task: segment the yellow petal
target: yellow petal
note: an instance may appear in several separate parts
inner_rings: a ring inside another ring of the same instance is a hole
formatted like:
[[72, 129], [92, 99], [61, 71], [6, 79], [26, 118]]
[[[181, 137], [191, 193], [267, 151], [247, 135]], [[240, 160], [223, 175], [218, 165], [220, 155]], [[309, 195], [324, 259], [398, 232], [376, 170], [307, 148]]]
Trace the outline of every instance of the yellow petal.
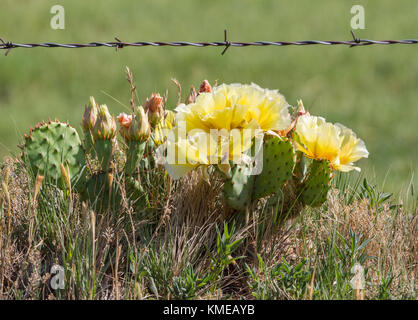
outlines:
[[[230, 160], [237, 161], [243, 161], [250, 157], [247, 154], [259, 133], [252, 134], [248, 140], [248, 130], [265, 132], [271, 130], [279, 132], [288, 128], [291, 122], [287, 103], [284, 97], [275, 90], [263, 89], [254, 84], [247, 85], [237, 84], [223, 84], [213, 88], [212, 92], [205, 92], [198, 95], [194, 102], [187, 105], [181, 103], [176, 109], [177, 128], [173, 128], [172, 132], [177, 133], [182, 130], [186, 134], [179, 138], [175, 138], [167, 144], [168, 148], [174, 149], [175, 158], [187, 158], [186, 163], [190, 165], [223, 163]], [[184, 164], [175, 162], [176, 165]]]
[[368, 158], [369, 153], [366, 148], [364, 141], [358, 138], [352, 130], [340, 124], [336, 124], [341, 130], [340, 140], [341, 148], [339, 156], [341, 164], [349, 164], [358, 160], [361, 158]]
[[303, 115], [298, 118], [298, 121], [296, 127], [296, 134], [300, 143], [296, 144], [299, 150], [305, 153], [308, 157], [316, 159], [325, 159], [332, 162], [338, 155], [340, 142], [339, 137], [339, 128], [331, 124], [326, 122], [324, 118], [307, 115]]
[[197, 167], [199, 165], [187, 165], [169, 164], [167, 163], [164, 165], [165, 169], [172, 179], [176, 180], [182, 177]]

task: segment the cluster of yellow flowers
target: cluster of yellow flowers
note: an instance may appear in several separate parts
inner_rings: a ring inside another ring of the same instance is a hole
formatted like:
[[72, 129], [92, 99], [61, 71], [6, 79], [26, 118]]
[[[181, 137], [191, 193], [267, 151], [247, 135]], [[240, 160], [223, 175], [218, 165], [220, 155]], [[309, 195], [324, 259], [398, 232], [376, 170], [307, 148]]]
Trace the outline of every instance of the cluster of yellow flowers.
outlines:
[[[342, 171], [361, 170], [352, 164], [363, 157], [368, 157], [368, 152], [363, 141], [355, 136], [353, 131], [339, 124], [327, 123], [324, 118], [310, 115], [306, 112], [299, 112], [293, 119], [289, 111], [290, 105], [286, 102], [285, 97], [276, 90], [264, 89], [255, 84], [222, 84], [213, 88], [205, 81], [206, 86], [197, 93], [195, 91], [186, 104], [177, 105], [174, 122], [174, 114], [170, 114], [170, 118], [156, 128], [156, 139], [167, 155], [167, 150], [172, 150], [172, 158], [165, 160], [165, 169], [175, 180], [200, 165], [221, 164], [229, 161], [240, 162], [246, 161], [246, 152], [252, 147], [255, 137], [266, 134], [270, 134], [282, 136], [292, 136], [295, 149], [302, 151], [309, 159], [328, 160], [334, 169]], [[245, 140], [245, 131], [254, 132]]]
[[[237, 162], [244, 161], [245, 153], [251, 147], [254, 136], [261, 132], [280, 132], [288, 129], [291, 123], [291, 118], [288, 110], [289, 106], [284, 97], [276, 90], [263, 89], [255, 84], [246, 85], [236, 84], [222, 84], [199, 94], [194, 101], [188, 104], [181, 104], [175, 109], [177, 124], [167, 142], [168, 146], [174, 148], [177, 159], [166, 163], [166, 169], [173, 178], [178, 178], [199, 165], [218, 164], [230, 160]], [[183, 163], [178, 160], [187, 158], [187, 162]]]

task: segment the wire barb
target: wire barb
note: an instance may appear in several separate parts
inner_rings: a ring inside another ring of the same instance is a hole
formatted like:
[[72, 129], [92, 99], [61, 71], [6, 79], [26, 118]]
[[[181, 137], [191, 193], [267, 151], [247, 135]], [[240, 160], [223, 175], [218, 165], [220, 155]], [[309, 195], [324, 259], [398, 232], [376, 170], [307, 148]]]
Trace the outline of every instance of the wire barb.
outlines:
[[117, 51], [125, 47], [139, 47], [152, 46], [158, 47], [162, 46], [183, 47], [189, 46], [198, 47], [224, 47], [222, 54], [223, 56], [230, 47], [267, 46], [294, 46], [317, 45], [345, 45], [351, 47], [359, 46], [376, 45], [410, 44], [418, 44], [418, 39], [392, 40], [373, 40], [357, 38], [353, 30], [351, 30], [352, 40], [344, 41], [339, 41], [331, 40], [327, 41], [315, 40], [289, 41], [265, 41], [243, 42], [229, 41], [227, 37], [227, 31], [225, 28], [224, 33], [224, 41], [206, 42], [191, 42], [183, 41], [163, 42], [155, 41], [123, 42], [115, 36], [116, 42], [93, 42], [81, 44], [76, 44], [72, 43], [68, 44], [52, 43], [48, 42], [44, 43], [29, 43], [21, 44], [13, 42], [7, 42], [0, 38], [0, 50], [6, 50], [6, 57], [12, 49], [19, 48], [35, 48], [39, 47], [46, 48], [89, 48], [106, 47], [115, 48]]
[[117, 41], [115, 44], [115, 48], [117, 52], [120, 49], [124, 48], [125, 44], [117, 37], [113, 38]]
[[0, 46], [0, 50], [1, 49], [7, 49], [6, 54], [5, 52], [5, 56], [7, 56], [11, 50], [12, 48], [13, 50], [14, 46], [12, 42], [5, 42], [3, 38], [0, 37], [0, 41], [3, 43], [0, 45], [1, 46], [3, 47], [1, 48]]
[[355, 44], [350, 45], [350, 48], [353, 47], [360, 45], [362, 44], [360, 44], [362, 40], [359, 38], [357, 38], [353, 30], [350, 30], [351, 34], [353, 38], [353, 42], [354, 40]]
[[221, 54], [222, 55], [226, 54], [225, 53], [231, 45], [231, 42], [227, 40], [227, 31], [225, 28], [224, 33], [224, 39], [225, 47]]

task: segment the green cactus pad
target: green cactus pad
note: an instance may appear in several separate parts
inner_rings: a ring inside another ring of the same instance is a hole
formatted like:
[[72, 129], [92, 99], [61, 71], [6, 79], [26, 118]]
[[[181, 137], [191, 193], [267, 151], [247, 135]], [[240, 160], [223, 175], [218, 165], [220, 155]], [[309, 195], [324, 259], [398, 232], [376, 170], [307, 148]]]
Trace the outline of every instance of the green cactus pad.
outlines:
[[79, 180], [85, 168], [85, 156], [82, 147], [81, 142], [76, 130], [68, 124], [57, 122], [50, 122], [48, 123], [41, 123], [36, 126], [35, 129], [31, 129], [29, 136], [25, 135], [25, 142], [22, 147], [24, 160], [29, 164], [31, 169], [35, 176], [38, 174], [43, 175], [48, 182], [59, 183], [56, 185], [61, 186], [63, 182], [60, 164], [68, 165], [70, 173], [70, 178], [72, 184]]
[[307, 169], [307, 160], [304, 155], [301, 151], [296, 151], [296, 162], [293, 174], [294, 176], [294, 180], [298, 183], [302, 183], [306, 175]]
[[94, 143], [93, 148], [96, 156], [99, 162], [100, 167], [105, 171], [108, 171], [110, 165], [110, 161], [113, 153], [113, 147], [114, 143], [113, 140], [107, 139], [101, 139], [94, 141]]
[[143, 187], [138, 180], [130, 176], [131, 177], [126, 177], [125, 182], [125, 186], [127, 198], [131, 201], [134, 206], [135, 209], [140, 210], [145, 209], [143, 208], [149, 207], [149, 201], [147, 192], [145, 191]]
[[322, 205], [326, 201], [328, 192], [330, 187], [331, 175], [331, 171], [328, 160], [313, 160], [308, 169], [306, 178], [301, 186], [299, 199], [303, 204], [308, 205], [314, 207]]
[[84, 138], [83, 142], [84, 148], [86, 153], [91, 153], [92, 149], [94, 144], [92, 135], [90, 131], [84, 133]]
[[139, 165], [141, 160], [143, 157], [147, 142], [130, 141], [128, 144], [127, 157], [125, 167], [125, 172], [128, 176], [129, 175], [133, 174], [136, 169]]
[[294, 161], [295, 152], [291, 142], [283, 138], [277, 137], [273, 137], [264, 143], [263, 150], [263, 165], [262, 172], [255, 177], [253, 196], [254, 199], [264, 197], [280, 190], [283, 186], [292, 176], [293, 169], [295, 165], [295, 159]]
[[96, 212], [101, 212], [104, 210], [108, 209], [110, 204], [111, 209], [117, 207], [115, 206], [120, 206], [121, 198], [118, 186], [113, 180], [112, 185], [110, 189], [108, 173], [100, 173], [90, 177], [87, 181], [85, 190], [82, 195], [82, 199], [85, 201], [88, 200], [93, 207]]
[[225, 180], [224, 187], [224, 194], [226, 202], [231, 208], [239, 210], [244, 210], [251, 201], [251, 196], [253, 187], [254, 179], [254, 175], [250, 175], [251, 171], [251, 167], [239, 165], [233, 165], [231, 168], [231, 178]]

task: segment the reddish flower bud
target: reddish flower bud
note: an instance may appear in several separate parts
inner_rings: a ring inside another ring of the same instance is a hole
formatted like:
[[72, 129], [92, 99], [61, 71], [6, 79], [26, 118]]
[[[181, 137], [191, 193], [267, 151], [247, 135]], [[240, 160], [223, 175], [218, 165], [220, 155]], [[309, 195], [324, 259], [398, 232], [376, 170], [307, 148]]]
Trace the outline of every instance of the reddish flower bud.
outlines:
[[118, 117], [117, 116], [117, 121], [119, 122], [121, 127], [129, 128], [132, 122], [133, 118], [133, 116], [125, 113], [120, 113]]
[[164, 114], [163, 98], [158, 93], [154, 94], [152, 94], [150, 98], [147, 98], [146, 102], [145, 102], [143, 107], [145, 110], [148, 116], [148, 118], [152, 126], [154, 126], [163, 118]]
[[199, 93], [206, 92], [210, 93], [211, 91], [212, 93], [212, 88], [208, 81], [206, 80], [204, 80], [200, 86], [199, 91]]
[[119, 131], [122, 136], [125, 140], [127, 140], [129, 135], [129, 127], [131, 126], [133, 118], [133, 115], [129, 115], [124, 113], [121, 113], [117, 118], [117, 120], [120, 124], [120, 129]]

